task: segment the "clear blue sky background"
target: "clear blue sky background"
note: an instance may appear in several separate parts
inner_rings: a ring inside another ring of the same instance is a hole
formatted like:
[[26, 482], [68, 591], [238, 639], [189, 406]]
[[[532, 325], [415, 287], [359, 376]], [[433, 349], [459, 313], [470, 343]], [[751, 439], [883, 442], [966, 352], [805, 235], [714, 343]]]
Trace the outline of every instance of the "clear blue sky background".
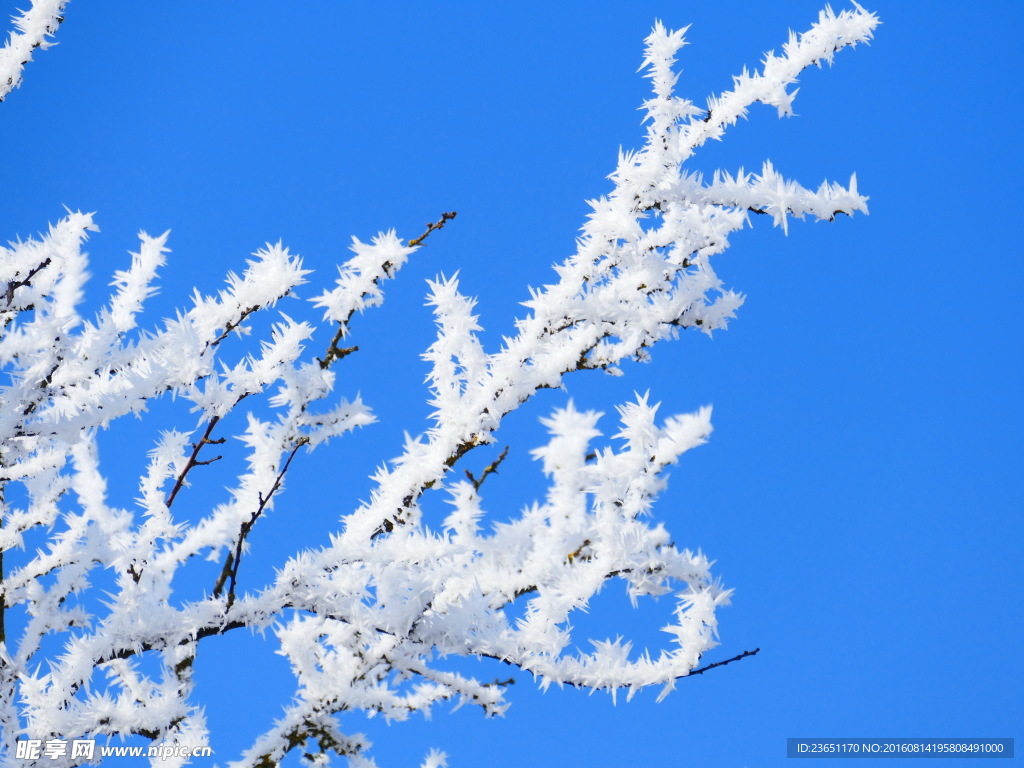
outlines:
[[[521, 674], [506, 718], [488, 722], [470, 708], [393, 726], [352, 716], [347, 727], [369, 733], [381, 766], [415, 765], [430, 745], [448, 750], [452, 766], [769, 766], [785, 764], [785, 738], [795, 736], [1023, 736], [1021, 610], [1022, 247], [1020, 42], [1024, 37], [1019, 3], [874, 2], [884, 23], [871, 46], [841, 52], [832, 70], [806, 72], [792, 120], [763, 107], [699, 157], [694, 168], [758, 169], [765, 158], [809, 187], [856, 172], [872, 215], [828, 224], [793, 223], [788, 238], [759, 217], [716, 262], [720, 276], [749, 299], [729, 329], [710, 339], [694, 333], [655, 350], [653, 364], [628, 367], [625, 379], [577, 375], [512, 418], [499, 440], [514, 447], [505, 471], [490, 487], [489, 506], [501, 518], [543, 491], [528, 450], [542, 442], [535, 419], [566, 399], [613, 414], [613, 405], [649, 388], [666, 415], [714, 404], [716, 431], [708, 445], [684, 457], [656, 511], [681, 545], [706, 551], [736, 598], [720, 615], [722, 645], [710, 661], [760, 646], [759, 656], [687, 681], [661, 705], [645, 694], [628, 705], [570, 690], [541, 693]], [[589, 199], [607, 191], [618, 148], [640, 146], [641, 44], [656, 17], [675, 28], [692, 22], [679, 92], [699, 102], [817, 16], [816, 1], [706, 3], [647, 0], [542, 4], [95, 2], [74, 1], [55, 49], [39, 54], [0, 111], [0, 239], [32, 235], [70, 208], [96, 211], [102, 232], [90, 241], [94, 290], [101, 292], [141, 230], [171, 231], [172, 256], [148, 324], [183, 304], [193, 284], [210, 292], [264, 242], [282, 239], [328, 282], [353, 233], [365, 239], [392, 226], [409, 239], [446, 209], [460, 214], [390, 287], [386, 307], [358, 322], [359, 356], [345, 362], [344, 392], [360, 391], [382, 421], [296, 465], [288, 492], [252, 544], [267, 556], [248, 567], [255, 586], [290, 549], [322, 543], [338, 516], [368, 494], [367, 474], [399, 451], [402, 432], [426, 428], [422, 353], [433, 337], [423, 280], [459, 268], [465, 291], [476, 296], [491, 345], [508, 329], [528, 286], [551, 280], [550, 266], [570, 253]], [[210, 641], [198, 663], [218, 759], [231, 759], [269, 724], [289, 690], [287, 666], [257, 637]], [[580, 625], [654, 644], [665, 605], [634, 614], [614, 584]], [[136, 473], [157, 425], [142, 421], [104, 439], [116, 500], [130, 506]]]

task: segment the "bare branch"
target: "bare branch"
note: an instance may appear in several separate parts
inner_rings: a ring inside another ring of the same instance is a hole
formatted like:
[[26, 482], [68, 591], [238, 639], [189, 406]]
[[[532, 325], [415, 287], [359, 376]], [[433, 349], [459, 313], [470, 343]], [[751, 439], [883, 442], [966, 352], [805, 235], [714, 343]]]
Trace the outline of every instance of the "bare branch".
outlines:
[[300, 448], [308, 443], [308, 439], [302, 437], [293, 447], [276, 478], [271, 488], [266, 495], [259, 493], [259, 504], [248, 520], [244, 521], [241, 525], [233, 553], [229, 553], [226, 559], [220, 575], [213, 589], [213, 595], [218, 598], [222, 593], [226, 582], [228, 582], [227, 602], [226, 607], [229, 611], [235, 601], [237, 577], [246, 538], [271, 501], [274, 495], [279, 489], [294, 457]]

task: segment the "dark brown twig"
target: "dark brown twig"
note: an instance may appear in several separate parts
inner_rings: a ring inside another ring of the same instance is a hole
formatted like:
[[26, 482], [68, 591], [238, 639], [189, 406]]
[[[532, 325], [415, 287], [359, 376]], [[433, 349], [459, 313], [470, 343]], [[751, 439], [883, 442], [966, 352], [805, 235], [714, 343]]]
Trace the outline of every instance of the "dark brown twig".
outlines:
[[427, 230], [417, 238], [409, 241], [408, 245], [414, 247], [422, 245], [431, 232], [442, 229], [448, 221], [455, 219], [457, 215], [456, 211], [450, 212], [443, 212], [441, 220], [427, 224]]
[[234, 552], [228, 554], [213, 591], [214, 597], [219, 597], [223, 592], [225, 583], [228, 583], [227, 604], [227, 609], [231, 608], [235, 600], [236, 592], [237, 576], [245, 540], [275, 494], [279, 489], [293, 459], [300, 447], [309, 441], [305, 438], [301, 438], [296, 444], [288, 456], [276, 478], [272, 487], [266, 496], [260, 493], [258, 507], [251, 515], [249, 519], [241, 524], [239, 533]]
[[[321, 369], [326, 370], [335, 362], [358, 350], [358, 346], [342, 348], [338, 346], [347, 333], [350, 322], [355, 312], [354, 308], [343, 321], [339, 321], [338, 328], [323, 357], [318, 359]], [[436, 222], [428, 223], [426, 231], [418, 237], [410, 241], [408, 245], [414, 247], [423, 245], [427, 237], [434, 231], [442, 229], [448, 221], [453, 220], [457, 215], [457, 211], [443, 212], [441, 219]], [[384, 272], [388, 277], [392, 276], [393, 263], [385, 262], [382, 266]], [[373, 280], [374, 285], [379, 284], [379, 277]]]
[[254, 305], [243, 310], [236, 321], [228, 321], [225, 326], [222, 332], [218, 337], [207, 345], [213, 347], [217, 346], [229, 336], [235, 329], [239, 328], [248, 316], [262, 309], [262, 305]]
[[761, 649], [756, 647], [753, 651], [746, 651], [734, 657], [721, 661], [712, 663], [702, 667], [692, 670], [687, 677], [691, 677], [702, 674], [714, 668], [724, 666], [736, 661], [758, 654]]
[[210, 437], [221, 417], [215, 415], [209, 422], [203, 435], [198, 442], [193, 443], [193, 450], [186, 465], [179, 474], [172, 489], [165, 500], [165, 505], [169, 508], [173, 503], [176, 496], [183, 486], [189, 472], [196, 466], [212, 463], [212, 461], [199, 461], [198, 456], [203, 446], [210, 444], [224, 444], [224, 437], [214, 441]]
[[492, 474], [497, 474], [498, 468], [508, 455], [509, 447], [507, 445], [496, 460], [484, 468], [479, 478], [475, 477], [469, 470], [465, 470], [465, 474], [473, 486], [474, 490], [478, 491], [488, 476]]
[[39, 264], [31, 269], [25, 277], [21, 280], [13, 280], [7, 283], [5, 295], [7, 308], [10, 308], [13, 302], [14, 297], [14, 293], [18, 288], [31, 285], [31, 281], [35, 275], [48, 266], [51, 262], [51, 258], [47, 258]]

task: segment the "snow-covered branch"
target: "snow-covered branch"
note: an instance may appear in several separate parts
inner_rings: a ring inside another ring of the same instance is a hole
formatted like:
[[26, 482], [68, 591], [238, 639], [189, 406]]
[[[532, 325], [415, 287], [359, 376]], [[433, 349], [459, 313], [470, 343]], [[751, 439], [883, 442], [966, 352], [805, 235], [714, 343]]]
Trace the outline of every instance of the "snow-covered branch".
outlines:
[[35, 49], [45, 49], [54, 44], [48, 39], [55, 34], [63, 20], [63, 10], [68, 0], [33, 0], [28, 10], [13, 18], [15, 30], [10, 33], [4, 46], [0, 50], [0, 101], [4, 100], [8, 93], [20, 85], [24, 67], [32, 58], [32, 54]]
[[[70, 213], [41, 236], [0, 248], [0, 590], [0, 615], [20, 618], [0, 625], [0, 728], [8, 750], [18, 737], [138, 736], [167, 743], [203, 743], [207, 724], [194, 694], [193, 661], [203, 640], [239, 629], [269, 630], [297, 677], [295, 697], [278, 722], [265, 724], [237, 766], [273, 765], [293, 749], [345, 756], [352, 765], [371, 766], [366, 737], [345, 732], [338, 716], [357, 710], [400, 720], [444, 700], [473, 704], [490, 716], [504, 712], [507, 680], [479, 681], [446, 659], [475, 655], [536, 676], [542, 686], [560, 684], [633, 694], [652, 685], [666, 694], [683, 678], [756, 653], [700, 665], [717, 641], [717, 609], [730, 601], [702, 552], [680, 548], [652, 512], [672, 466], [711, 435], [711, 408], [663, 418], [647, 394], [617, 407], [619, 427], [603, 440], [600, 413], [566, 404], [543, 420], [549, 440], [532, 451], [548, 484], [544, 496], [516, 514], [487, 493], [505, 452], [476, 474], [465, 468], [471, 451], [494, 443], [504, 418], [544, 389], [559, 388], [568, 374], [597, 369], [620, 375], [623, 362], [647, 359], [653, 346], [690, 327], [709, 333], [724, 328], [744, 299], [720, 281], [711, 264], [754, 213], [768, 214], [785, 229], [790, 217], [827, 220], [868, 210], [853, 177], [848, 189], [828, 181], [813, 191], [781, 176], [767, 160], [759, 174], [717, 172], [709, 182], [684, 167], [688, 158], [760, 101], [791, 115], [797, 75], [807, 66], [831, 63], [836, 50], [869, 40], [878, 20], [858, 6], [838, 14], [826, 9], [811, 30], [790, 40], [703, 109], [675, 95], [675, 58], [684, 36], [658, 24], [647, 39], [644, 65], [654, 95], [645, 104], [646, 141], [637, 152], [621, 152], [609, 193], [593, 201], [576, 252], [557, 265], [553, 282], [530, 290], [524, 313], [496, 349], [483, 345], [474, 299], [461, 294], [458, 275], [436, 277], [428, 286], [438, 334], [425, 353], [430, 423], [407, 439], [398, 458], [380, 467], [366, 503], [337, 500], [338, 530], [317, 550], [277, 553], [278, 573], [267, 585], [245, 581], [253, 529], [287, 499], [288, 469], [305, 453], [375, 419], [360, 397], [335, 395], [356, 316], [383, 303], [384, 286], [455, 213], [446, 213], [413, 241], [385, 231], [365, 243], [356, 238], [334, 284], [303, 304], [296, 295], [311, 273], [280, 243], [262, 248], [214, 295], [193, 294], [190, 305], [156, 327], [142, 331], [145, 303], [167, 258], [169, 237], [142, 235], [128, 267], [113, 276], [110, 301], [90, 318], [82, 309], [87, 260], [83, 247], [96, 226], [90, 214]], [[191, 408], [183, 421], [156, 435], [132, 510], [111, 505], [97, 433], [127, 414], [143, 415], [161, 397]], [[629, 638], [578, 638], [572, 621], [611, 580], [620, 583], [634, 602], [662, 597], [675, 605], [662, 649], [637, 649]], [[33, 43], [44, 45], [63, 3], [35, 2], [0, 58], [0, 82], [14, 88]], [[246, 457], [219, 504], [191, 492], [198, 473], [220, 473], [222, 448], [233, 437]], [[422, 508], [427, 493], [444, 500], [450, 511], [440, 524], [429, 525]], [[196, 589], [196, 567], [213, 560], [217, 575]], [[316, 312], [329, 324], [327, 346], [316, 335]], [[439, 752], [424, 764], [442, 765]]]

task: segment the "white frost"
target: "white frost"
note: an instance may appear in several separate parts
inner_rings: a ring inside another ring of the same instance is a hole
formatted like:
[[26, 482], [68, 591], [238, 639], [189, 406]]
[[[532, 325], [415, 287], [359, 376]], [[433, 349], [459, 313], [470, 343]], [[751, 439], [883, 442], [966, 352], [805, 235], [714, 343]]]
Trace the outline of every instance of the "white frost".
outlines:
[[[790, 115], [799, 71], [831, 60], [838, 49], [869, 40], [878, 19], [857, 6], [838, 15], [827, 9], [808, 33], [797, 35], [702, 108], [675, 95], [675, 58], [684, 36], [658, 24], [649, 36], [643, 65], [654, 94], [645, 104], [646, 141], [638, 151], [621, 152], [609, 193], [593, 201], [575, 252], [556, 267], [551, 283], [532, 290], [513, 331], [497, 349], [484, 348], [474, 299], [461, 294], [457, 275], [439, 277], [428, 286], [438, 334], [425, 353], [430, 421], [423, 432], [408, 435], [399, 456], [379, 469], [368, 501], [337, 500], [338, 528], [321, 549], [279, 554], [277, 577], [262, 585], [244, 581], [249, 531], [279, 507], [292, 461], [375, 418], [359, 396], [339, 397], [338, 364], [357, 315], [382, 303], [384, 281], [395, 276], [417, 248], [390, 231], [353, 244], [335, 282], [312, 300], [334, 339], [326, 345], [294, 293], [310, 273], [281, 243], [262, 248], [214, 295], [194, 294], [190, 305], [155, 328], [141, 330], [139, 320], [168, 254], [169, 235], [141, 237], [127, 267], [113, 275], [111, 300], [92, 318], [80, 312], [88, 266], [83, 244], [96, 227], [90, 214], [70, 213], [41, 236], [0, 247], [0, 495], [3, 609], [23, 610], [26, 620], [0, 640], [0, 732], [10, 755], [16, 739], [141, 734], [157, 742], [199, 744], [207, 738], [206, 721], [194, 690], [192, 659], [203, 639], [246, 628], [267, 633], [295, 671], [296, 693], [278, 720], [263, 727], [237, 765], [271, 764], [301, 745], [314, 765], [327, 765], [329, 753], [345, 756], [350, 766], [373, 766], [365, 736], [344, 732], [340, 717], [353, 709], [399, 721], [441, 702], [472, 704], [495, 716], [508, 707], [503, 681], [485, 682], [452, 669], [445, 656], [492, 658], [551, 683], [633, 694], [648, 685], [667, 693], [717, 644], [717, 609], [730, 601], [702, 552], [678, 548], [652, 513], [671, 466], [711, 435], [711, 408], [664, 418], [646, 393], [616, 408], [619, 425], [608, 440], [602, 437], [602, 414], [566, 404], [541, 421], [549, 439], [531, 452], [548, 484], [544, 496], [516, 514], [488, 495], [487, 477], [502, 467], [492, 445], [504, 418], [542, 389], [559, 387], [567, 375], [594, 368], [618, 374], [623, 361], [646, 359], [654, 345], [692, 327], [707, 333], [724, 327], [744, 300], [718, 279], [711, 262], [756, 212], [786, 229], [792, 219], [868, 212], [853, 177], [848, 188], [827, 181], [814, 191], [782, 177], [767, 160], [758, 174], [716, 172], [708, 182], [684, 164], [708, 139], [717, 139], [758, 100]], [[156, 435], [131, 510], [111, 506], [96, 433], [126, 414], [142, 415], [160, 398], [176, 398], [191, 410], [182, 424]], [[610, 580], [620, 583], [634, 602], [661, 596], [675, 603], [662, 649], [637, 649], [627, 637], [579, 638], [572, 620]], [[33, 46], [46, 47], [64, 3], [35, 0], [0, 53], [0, 98], [17, 84]], [[246, 457], [219, 504], [196, 498], [188, 484], [199, 472], [215, 472], [223, 441]], [[204, 594], [186, 600], [174, 592], [207, 560], [218, 564]], [[450, 509], [436, 531], [424, 521], [421, 499], [439, 493]], [[446, 753], [431, 750], [423, 768], [447, 766]], [[290, 315], [273, 309], [288, 296]], [[45, 759], [18, 764], [73, 765]]]

